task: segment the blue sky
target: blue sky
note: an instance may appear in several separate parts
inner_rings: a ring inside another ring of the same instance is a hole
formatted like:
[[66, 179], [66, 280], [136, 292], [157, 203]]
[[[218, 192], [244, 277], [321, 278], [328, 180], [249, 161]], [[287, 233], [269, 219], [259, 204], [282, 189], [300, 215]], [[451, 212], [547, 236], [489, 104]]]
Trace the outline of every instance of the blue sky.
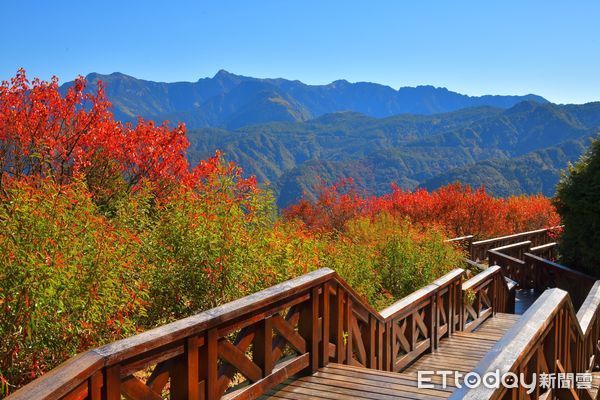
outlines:
[[222, 68], [234, 73], [260, 77], [283, 77], [322, 85], [337, 79], [378, 82], [395, 87], [429, 84], [472, 95], [536, 93], [558, 103], [577, 103], [600, 100], [600, 1], [592, 1], [387, 1], [279, 0], [226, 1], [20, 1], [0, 1], [0, 79], [10, 78], [21, 65], [32, 76], [47, 78], [55, 74], [64, 82], [79, 74], [121, 72], [141, 78], [162, 81], [192, 81], [214, 74]]

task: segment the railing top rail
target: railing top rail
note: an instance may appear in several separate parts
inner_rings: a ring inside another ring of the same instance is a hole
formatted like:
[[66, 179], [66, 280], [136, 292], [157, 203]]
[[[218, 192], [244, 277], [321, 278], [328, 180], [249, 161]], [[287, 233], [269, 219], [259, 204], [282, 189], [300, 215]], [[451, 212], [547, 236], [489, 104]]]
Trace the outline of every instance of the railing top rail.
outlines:
[[32, 399], [47, 400], [60, 398], [66, 395], [85, 381], [104, 365], [104, 358], [96, 353], [93, 349], [73, 357], [62, 364], [58, 367], [51, 370], [41, 377], [36, 379], [9, 396], [10, 400], [28, 400]]
[[529, 240], [518, 242], [494, 248], [490, 250], [500, 251], [509, 249], [522, 247], [526, 247], [530, 246], [532, 242]]
[[357, 292], [349, 285], [342, 279], [340, 279], [336, 272], [335, 277], [336, 284], [337, 284], [344, 288], [355, 304], [358, 304], [373, 316], [382, 322], [385, 322], [379, 311], [375, 310], [364, 297]]
[[460, 268], [457, 268], [428, 285], [416, 291], [401, 299], [384, 309], [380, 313], [384, 320], [387, 321], [393, 318], [411, 307], [421, 303], [423, 301], [430, 297], [436, 292], [442, 289], [455, 280], [463, 276], [464, 270]]
[[600, 306], [600, 281], [596, 281], [589, 293], [584, 302], [580, 308], [577, 313], [577, 318], [582, 330], [586, 336], [589, 334], [589, 330], [592, 328], [594, 320], [597, 316], [598, 311]]
[[[510, 261], [514, 263], [521, 264], [525, 264], [525, 261], [521, 260], [506, 254], [500, 252], [496, 250], [488, 250], [488, 253], [491, 253], [496, 256], [500, 258], [503, 258]], [[529, 253], [524, 253], [527, 254]]]
[[530, 251], [536, 251], [557, 246], [557, 242], [552, 242], [548, 243], [537, 246], [530, 248]]
[[457, 237], [444, 240], [444, 242], [448, 243], [452, 242], [469, 240], [474, 238], [474, 235], [467, 235], [465, 236]]
[[464, 260], [469, 266], [477, 268], [482, 271], [488, 268], [486, 265], [485, 265], [469, 259], [467, 258], [468, 259], [464, 259]]
[[542, 263], [549, 267], [559, 270], [565, 273], [571, 274], [583, 279], [595, 282], [595, 278], [582, 272], [572, 269], [560, 264], [551, 261], [533, 254], [526, 252], [523, 257], [528, 258], [534, 261]]
[[514, 234], [510, 235], [487, 239], [474, 242], [473, 243], [474, 246], [487, 244], [492, 243], [496, 241], [501, 241], [509, 239], [513, 239], [521, 237], [526, 237], [534, 234], [541, 233], [547, 231], [552, 231], [560, 228], [563, 226], [556, 226], [535, 230]]
[[502, 269], [498, 266], [491, 266], [480, 273], [471, 278], [462, 284], [462, 289], [467, 290], [475, 288], [490, 278], [497, 274], [501, 273]]
[[[562, 305], [569, 299], [568, 293], [560, 289], [547, 289], [515, 324], [494, 346], [479, 363], [473, 371], [483, 376], [486, 372], [499, 371], [501, 376], [505, 373], [511, 372], [514, 367], [521, 361], [550, 324]], [[477, 400], [494, 398], [493, 394], [498, 389], [488, 388], [484, 384], [476, 388], [470, 389], [465, 386], [455, 391], [450, 398], [455, 400], [462, 399], [470, 399]]]
[[328, 268], [322, 268], [317, 270], [225, 304], [189, 317], [146, 331], [134, 336], [108, 344], [97, 349], [96, 352], [106, 358], [106, 365], [112, 364], [143, 351], [147, 351], [206, 330], [244, 314], [252, 312], [273, 304], [291, 295], [308, 289], [326, 281], [336, 276], [336, 272]]

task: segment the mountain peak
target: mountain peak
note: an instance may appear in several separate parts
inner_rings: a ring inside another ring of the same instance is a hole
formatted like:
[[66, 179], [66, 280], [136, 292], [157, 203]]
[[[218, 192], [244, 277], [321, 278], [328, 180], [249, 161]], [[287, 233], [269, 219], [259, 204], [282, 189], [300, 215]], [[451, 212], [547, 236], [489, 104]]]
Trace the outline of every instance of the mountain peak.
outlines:
[[218, 79], [229, 78], [233, 78], [238, 76], [232, 73], [231, 73], [224, 69], [220, 69], [214, 76], [213, 79]]

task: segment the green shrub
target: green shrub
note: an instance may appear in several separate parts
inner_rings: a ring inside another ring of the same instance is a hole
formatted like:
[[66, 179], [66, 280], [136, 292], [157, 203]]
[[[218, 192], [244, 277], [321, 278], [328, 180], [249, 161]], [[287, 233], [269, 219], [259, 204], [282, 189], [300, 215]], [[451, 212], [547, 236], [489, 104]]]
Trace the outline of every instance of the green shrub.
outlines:
[[139, 255], [139, 242], [126, 232], [114, 229], [106, 218], [98, 213], [84, 184], [79, 182], [60, 187], [43, 180], [13, 182], [5, 186], [0, 207], [0, 330], [0, 375], [4, 374], [12, 385], [18, 385], [52, 368], [69, 357], [96, 345], [136, 333], [138, 329], [137, 319], [144, 316], [147, 299], [146, 285], [140, 278], [144, 265]]
[[582, 157], [577, 163], [569, 167], [567, 172], [562, 178], [558, 185], [555, 203], [558, 212], [564, 224], [564, 231], [561, 236], [560, 251], [563, 263], [597, 277], [600, 277], [600, 140], [593, 141], [587, 154]]

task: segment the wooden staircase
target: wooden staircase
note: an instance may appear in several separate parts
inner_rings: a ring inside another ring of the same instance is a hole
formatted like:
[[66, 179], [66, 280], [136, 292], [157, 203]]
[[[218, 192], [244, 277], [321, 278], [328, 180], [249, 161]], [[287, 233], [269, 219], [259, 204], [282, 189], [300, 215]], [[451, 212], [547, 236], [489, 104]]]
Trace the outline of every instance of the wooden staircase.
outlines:
[[401, 373], [392, 373], [332, 363], [309, 376], [294, 377], [274, 388], [261, 398], [267, 398], [296, 400], [302, 399], [443, 399], [451, 396], [456, 387], [453, 377], [448, 378], [447, 387], [443, 387], [439, 376], [431, 378], [435, 388], [428, 389], [418, 388], [418, 371], [458, 371], [466, 374], [472, 370], [520, 317], [516, 315], [499, 313], [488, 319], [473, 332], [457, 332], [451, 337], [441, 340], [440, 345], [436, 351], [422, 356]]
[[[442, 387], [441, 377], [433, 377], [434, 388], [417, 388], [418, 370], [454, 370], [462, 372], [520, 372], [528, 376], [542, 372], [596, 372], [600, 358], [600, 282], [541, 257], [553, 258], [552, 239], [541, 230], [476, 242], [469, 237], [454, 240], [466, 244], [466, 251], [480, 259], [488, 254], [484, 270], [466, 281], [464, 269], [457, 269], [379, 312], [374, 309], [331, 269], [322, 269], [202, 313], [78, 355], [9, 396], [10, 400], [50, 399], [89, 400], [187, 399], [198, 400], [275, 398], [284, 399], [525, 399], [551, 398], [588, 400], [597, 398], [599, 376], [594, 376], [594, 389], [544, 391], [539, 388], [530, 396], [518, 388], [466, 388], [451, 380], [446, 388]], [[513, 315], [516, 287], [544, 292], [521, 316]]]

